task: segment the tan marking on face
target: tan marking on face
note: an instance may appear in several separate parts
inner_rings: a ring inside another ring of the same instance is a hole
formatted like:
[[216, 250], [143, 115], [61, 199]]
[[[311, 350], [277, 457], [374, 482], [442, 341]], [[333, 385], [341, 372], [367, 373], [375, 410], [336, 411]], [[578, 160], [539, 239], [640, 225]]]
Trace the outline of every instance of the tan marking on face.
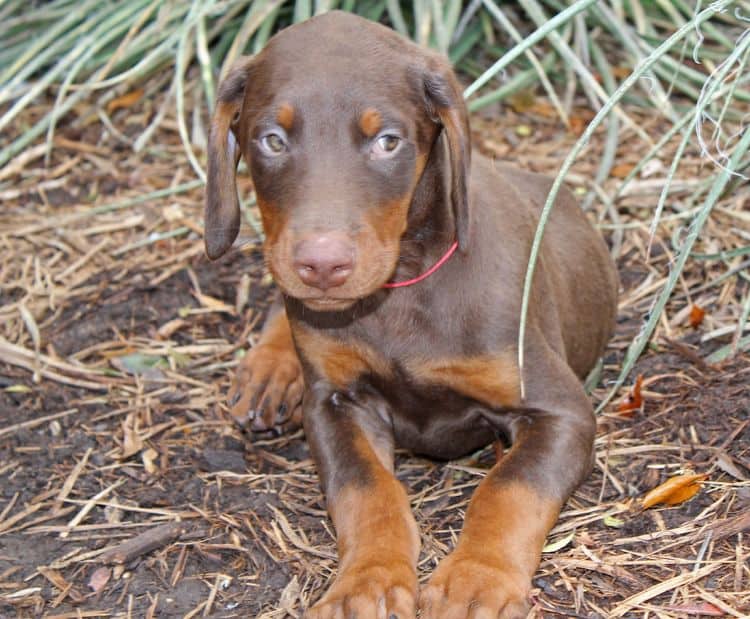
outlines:
[[[417, 156], [413, 181], [406, 195], [386, 203], [379, 208], [374, 209], [368, 214], [367, 219], [368, 228], [374, 230], [378, 241], [385, 246], [397, 244], [406, 229], [408, 222], [408, 213], [415, 188], [427, 163], [427, 154], [421, 154]], [[362, 239], [366, 241], [359, 246], [367, 249], [367, 239]]]
[[357, 380], [361, 376], [365, 374], [372, 374], [385, 377], [392, 376], [390, 363], [366, 345], [359, 343], [355, 344], [339, 342], [314, 331], [301, 328], [297, 328], [294, 333], [295, 342], [300, 352], [319, 374], [338, 388], [345, 389]]
[[289, 103], [286, 102], [281, 104], [277, 112], [276, 119], [277, 123], [284, 129], [287, 131], [291, 131], [294, 123], [295, 113], [294, 107]]
[[258, 197], [257, 200], [261, 216], [262, 223], [265, 236], [265, 247], [274, 246], [278, 241], [280, 236], [286, 225], [287, 215], [277, 209], [273, 203]]
[[382, 119], [380, 113], [373, 108], [366, 108], [359, 118], [359, 127], [363, 134], [368, 137], [373, 137], [380, 131], [382, 124]]
[[519, 373], [514, 354], [509, 352], [496, 356], [491, 355], [453, 359], [415, 360], [406, 364], [407, 371], [417, 381], [444, 386], [478, 401], [494, 407], [512, 407], [520, 404], [520, 386]]

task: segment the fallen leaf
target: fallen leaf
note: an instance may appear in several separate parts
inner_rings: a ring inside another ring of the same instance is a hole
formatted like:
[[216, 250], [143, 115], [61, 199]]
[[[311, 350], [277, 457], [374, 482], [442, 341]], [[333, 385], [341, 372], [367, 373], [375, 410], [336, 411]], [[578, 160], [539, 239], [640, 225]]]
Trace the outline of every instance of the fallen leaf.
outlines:
[[145, 469], [149, 474], [153, 475], [157, 474], [159, 470], [158, 465], [155, 463], [159, 456], [158, 452], [152, 448], [149, 448], [141, 453], [141, 458]]
[[642, 500], [642, 508], [646, 509], [658, 504], [663, 503], [669, 505], [677, 505], [682, 503], [693, 497], [701, 489], [701, 482], [708, 478], [708, 474], [685, 474], [670, 478], [665, 482], [653, 489], [644, 496]]
[[570, 116], [570, 130], [574, 135], [578, 136], [582, 135], [586, 127], [587, 120], [581, 117], [577, 116]]
[[702, 615], [720, 617], [725, 617], [726, 613], [716, 606], [707, 602], [700, 602], [698, 603], [690, 603], [664, 607], [664, 610], [695, 615]]
[[626, 66], [616, 66], [612, 68], [612, 72], [613, 76], [619, 79], [623, 79], [629, 76], [632, 72], [632, 67]]
[[522, 137], [527, 137], [529, 136], [534, 132], [531, 126], [523, 124], [520, 125], [516, 126], [515, 130], [516, 134]]
[[633, 386], [630, 391], [619, 405], [616, 411], [621, 415], [627, 417], [632, 417], [633, 412], [640, 409], [643, 404], [643, 400], [641, 391], [643, 380], [643, 375], [639, 373]]
[[142, 354], [144, 353], [134, 353], [113, 358], [110, 361], [114, 367], [127, 374], [134, 375], [141, 375], [151, 379], [157, 379], [162, 377], [163, 375], [159, 368], [167, 366], [166, 360], [161, 356]]
[[521, 90], [508, 97], [508, 102], [515, 112], [522, 113], [529, 111], [534, 107], [536, 100], [533, 90]]
[[544, 546], [541, 552], [547, 553], [551, 553], [556, 552], [567, 546], [573, 539], [575, 533], [571, 532], [570, 534], [559, 539]]
[[119, 457], [124, 460], [141, 451], [144, 445], [139, 433], [138, 422], [135, 413], [130, 413], [122, 423], [123, 431], [122, 453]]
[[733, 460], [726, 452], [722, 451], [718, 455], [716, 459], [718, 467], [723, 471], [736, 479], [743, 481], [748, 481], [747, 477], [734, 462]]
[[110, 114], [119, 109], [128, 108], [132, 106], [140, 100], [144, 93], [143, 89], [137, 89], [118, 97], [108, 102], [107, 107], [107, 112]]
[[625, 524], [624, 520], [617, 518], [612, 515], [608, 515], [603, 518], [603, 523], [607, 526], [613, 528], [621, 528]]
[[693, 328], [699, 327], [702, 323], [706, 313], [705, 309], [702, 308], [696, 304], [692, 304], [690, 311], [689, 320], [689, 325]]
[[299, 597], [301, 589], [297, 576], [295, 575], [285, 587], [280, 595], [279, 604], [279, 608], [290, 614], [294, 610], [295, 604]]
[[157, 334], [160, 339], [167, 339], [172, 336], [175, 332], [179, 330], [188, 324], [186, 321], [180, 318], [178, 318], [169, 321], [160, 326], [157, 331]]
[[626, 178], [632, 171], [635, 167], [635, 164], [631, 163], [621, 163], [623, 164], [615, 165], [611, 170], [610, 175], [615, 178], [622, 179]]
[[100, 593], [110, 579], [111, 573], [111, 568], [102, 566], [98, 568], [92, 573], [88, 583], [88, 586], [96, 593]]
[[529, 111], [534, 114], [546, 118], [556, 118], [559, 114], [556, 108], [552, 105], [544, 101], [538, 101], [531, 107]]

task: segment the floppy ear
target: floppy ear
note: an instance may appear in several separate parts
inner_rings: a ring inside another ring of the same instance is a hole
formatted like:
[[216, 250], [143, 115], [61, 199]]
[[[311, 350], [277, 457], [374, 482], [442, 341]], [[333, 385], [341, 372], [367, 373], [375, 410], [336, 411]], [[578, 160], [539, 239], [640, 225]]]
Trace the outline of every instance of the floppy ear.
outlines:
[[470, 132], [467, 109], [463, 98], [461, 86], [446, 59], [433, 57], [429, 67], [424, 74], [423, 83], [429, 111], [435, 120], [441, 124], [444, 129], [448, 145], [451, 173], [451, 189], [450, 194], [459, 250], [464, 252], [468, 250], [469, 238], [469, 211], [467, 185], [471, 155]]
[[215, 108], [209, 132], [208, 145], [208, 171], [207, 175], [204, 237], [206, 252], [210, 259], [216, 259], [225, 253], [235, 240], [240, 227], [240, 214], [236, 183], [236, 171], [241, 153], [236, 132], [244, 98], [245, 88], [250, 73], [251, 59], [243, 58], [234, 64], [220, 84]]

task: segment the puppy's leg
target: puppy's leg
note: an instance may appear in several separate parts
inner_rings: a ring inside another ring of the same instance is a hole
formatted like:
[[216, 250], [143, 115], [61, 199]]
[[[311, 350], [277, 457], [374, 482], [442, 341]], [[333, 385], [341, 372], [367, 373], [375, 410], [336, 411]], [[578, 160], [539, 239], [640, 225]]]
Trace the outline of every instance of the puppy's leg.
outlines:
[[526, 617], [531, 579], [538, 566], [546, 535], [555, 523], [563, 503], [590, 470], [595, 426], [592, 408], [576, 376], [563, 360], [543, 344], [529, 351], [526, 387], [529, 395], [523, 410], [508, 414], [512, 448], [491, 470], [478, 488], [469, 505], [464, 526], [454, 550], [438, 567], [420, 597], [423, 619], [513, 619]]
[[327, 499], [328, 509], [336, 529], [339, 558], [338, 575], [326, 594], [306, 613], [306, 619], [340, 619], [354, 617], [362, 619], [411, 619], [415, 618], [417, 589], [416, 566], [419, 549], [419, 534], [403, 487], [393, 475], [393, 437], [385, 405], [378, 397], [352, 399], [319, 386], [305, 396], [304, 425]]
[[232, 416], [241, 426], [248, 426], [252, 431], [289, 430], [301, 425], [301, 407], [304, 385], [300, 363], [294, 346], [289, 325], [284, 307], [278, 299], [273, 306], [258, 343], [250, 349], [240, 363], [228, 396]]

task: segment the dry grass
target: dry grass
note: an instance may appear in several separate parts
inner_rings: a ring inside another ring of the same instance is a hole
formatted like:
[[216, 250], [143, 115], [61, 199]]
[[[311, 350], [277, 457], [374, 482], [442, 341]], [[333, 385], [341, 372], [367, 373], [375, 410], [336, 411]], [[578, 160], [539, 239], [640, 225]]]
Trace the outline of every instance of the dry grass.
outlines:
[[[299, 616], [307, 603], [317, 598], [335, 570], [334, 539], [302, 435], [257, 439], [250, 445], [229, 422], [223, 398], [239, 349], [254, 338], [271, 289], [251, 226], [245, 227], [242, 248], [213, 265], [202, 256], [202, 192], [185, 157], [174, 118], [169, 111], [149, 147], [136, 156], [131, 141], [162, 104], [157, 96], [112, 113], [110, 127], [101, 126], [81, 106], [77, 121], [62, 122], [50, 165], [43, 166], [44, 149], [31, 147], [0, 171], [0, 387], [0, 616], [97, 617]], [[649, 349], [635, 368], [644, 378], [644, 407], [628, 417], [609, 404], [601, 414], [594, 474], [568, 503], [549, 540], [558, 548], [545, 554], [535, 581], [536, 616], [627, 617], [749, 616], [750, 612], [750, 549], [745, 532], [750, 526], [750, 363], [742, 353], [718, 365], [708, 355], [742, 339], [736, 330], [748, 298], [747, 253], [690, 261]], [[619, 181], [607, 178], [588, 210], [610, 237], [619, 259], [623, 288], [618, 329], [593, 398], [598, 403], [668, 273], [673, 244], [693, 206], [691, 195], [712, 170], [696, 151], [685, 153], [665, 215], [647, 257], [649, 219], [677, 141], [612, 205], [605, 205]], [[459, 462], [438, 464], [401, 453], [397, 475], [407, 484], [424, 537], [419, 569], [425, 578], [453, 543], [470, 493], [494, 458], [491, 448]], [[522, 111], [475, 118], [475, 142], [482, 151], [538, 171], [554, 172], [575, 138], [539, 103]], [[750, 245], [750, 188], [739, 184], [720, 201], [696, 248], [705, 255]], [[637, 499], [669, 476], [688, 469], [709, 475], [700, 494], [681, 506], [640, 510]], [[602, 132], [587, 149], [568, 181], [583, 195], [598, 166], [605, 138]], [[613, 174], [621, 177], [643, 155], [641, 142], [625, 127]], [[665, 131], [665, 121], [635, 108], [626, 111], [654, 141]], [[706, 310], [701, 323], [689, 325], [693, 306]], [[28, 122], [46, 109], [30, 108]]]

